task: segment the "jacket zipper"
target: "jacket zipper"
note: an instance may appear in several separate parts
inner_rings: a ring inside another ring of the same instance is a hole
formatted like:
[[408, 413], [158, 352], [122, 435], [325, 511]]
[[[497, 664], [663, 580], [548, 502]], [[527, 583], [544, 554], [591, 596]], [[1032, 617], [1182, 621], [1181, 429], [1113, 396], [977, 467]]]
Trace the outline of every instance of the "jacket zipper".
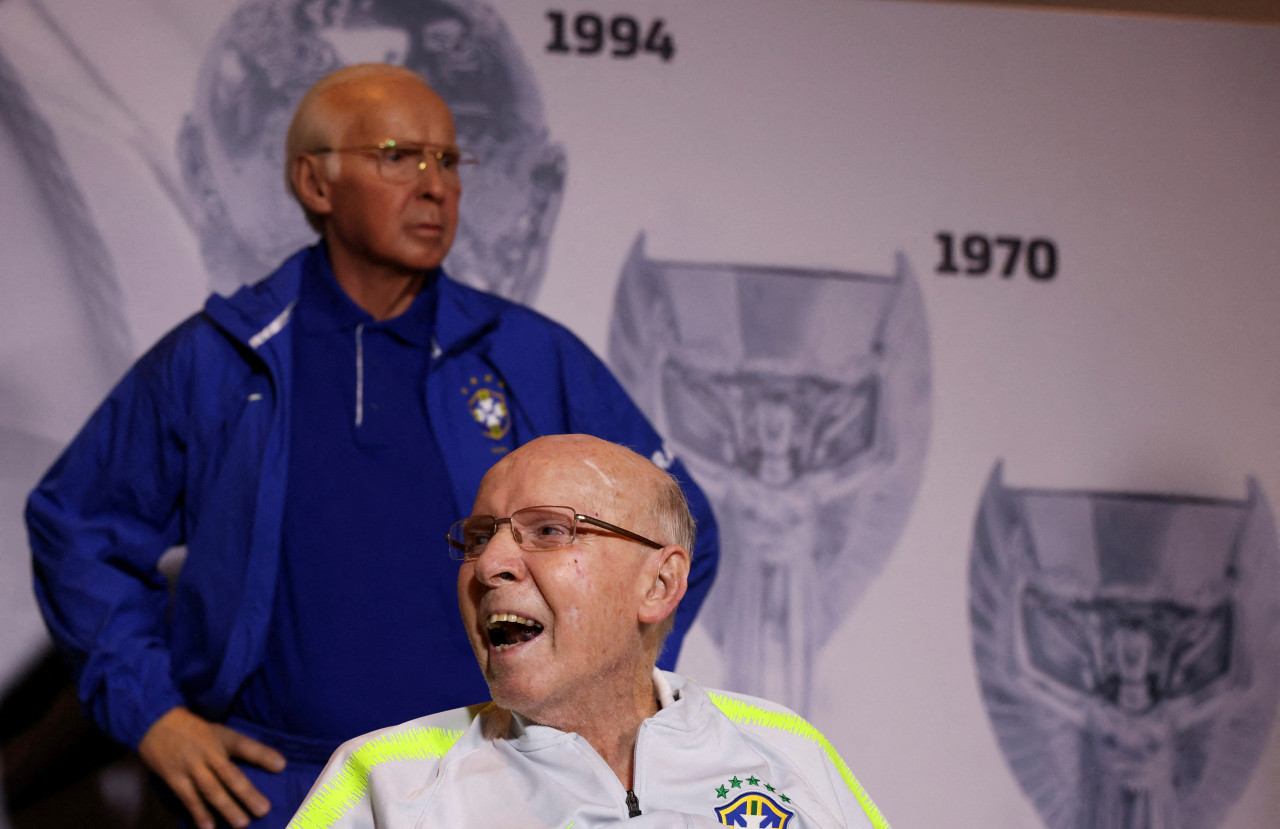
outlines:
[[[642, 814], [639, 804], [638, 798], [633, 788], [626, 791], [626, 803], [629, 819], [637, 817]], [[648, 721], [642, 722], [637, 732], [637, 737], [636, 742], [633, 748], [633, 786], [635, 778], [639, 776], [639, 753], [641, 738]]]

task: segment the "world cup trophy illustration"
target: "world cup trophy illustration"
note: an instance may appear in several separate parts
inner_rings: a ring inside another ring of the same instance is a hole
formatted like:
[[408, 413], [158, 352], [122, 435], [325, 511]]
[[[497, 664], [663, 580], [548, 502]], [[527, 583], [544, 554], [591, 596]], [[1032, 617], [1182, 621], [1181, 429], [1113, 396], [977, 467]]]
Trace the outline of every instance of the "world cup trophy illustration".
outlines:
[[545, 274], [546, 250], [562, 196], [566, 167], [563, 148], [549, 139], [540, 92], [516, 42], [499, 16], [480, 0], [246, 0], [218, 32], [201, 66], [194, 105], [181, 130], [178, 149], [183, 185], [214, 289], [226, 292], [266, 275], [287, 255], [316, 238], [283, 184], [284, 138], [292, 114], [305, 91], [321, 77], [351, 62], [377, 61], [402, 64], [421, 73], [453, 110], [459, 146], [480, 158], [479, 166], [464, 168], [459, 230], [444, 267], [458, 280], [524, 303], [534, 300]]
[[803, 713], [810, 706], [814, 657], [884, 565], [905, 523], [919, 482], [929, 434], [931, 389], [927, 332], [921, 292], [902, 255], [891, 275], [743, 265], [666, 262], [647, 258], [642, 235], [631, 249], [617, 289], [609, 341], [609, 360], [620, 380], [677, 451], [712, 502], [721, 531], [721, 560], [717, 580], [699, 616], [719, 649], [725, 668], [724, 684], [732, 689], [779, 700]]
[[986, 488], [977, 517], [970, 566], [970, 608], [975, 659], [984, 703], [1009, 766], [1049, 829], [1213, 829], [1244, 789], [1263, 751], [1275, 715], [1280, 679], [1277, 651], [1280, 616], [1280, 556], [1272, 514], [1260, 486], [1250, 478], [1246, 498], [1238, 500], [1159, 494], [1006, 488], [998, 463]]

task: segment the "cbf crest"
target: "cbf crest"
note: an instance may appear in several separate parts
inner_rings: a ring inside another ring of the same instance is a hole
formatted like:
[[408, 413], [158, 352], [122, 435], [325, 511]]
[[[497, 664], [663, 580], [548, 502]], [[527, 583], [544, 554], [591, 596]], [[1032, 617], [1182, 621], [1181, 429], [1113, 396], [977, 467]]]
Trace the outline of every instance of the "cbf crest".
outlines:
[[[765, 829], [783, 829], [789, 825], [794, 813], [782, 804], [790, 804], [790, 798], [778, 791], [771, 785], [753, 776], [742, 779], [735, 776], [724, 785], [716, 788], [717, 798], [731, 798], [727, 804], [714, 809], [720, 824], [729, 826]], [[733, 797], [733, 789], [741, 789], [745, 783], [751, 787]]]
[[468, 408], [472, 417], [480, 426], [485, 435], [494, 440], [500, 440], [510, 431], [510, 418], [505, 391], [505, 385], [490, 374], [486, 374], [481, 377], [472, 377], [467, 385], [462, 388], [462, 393], [466, 399]]

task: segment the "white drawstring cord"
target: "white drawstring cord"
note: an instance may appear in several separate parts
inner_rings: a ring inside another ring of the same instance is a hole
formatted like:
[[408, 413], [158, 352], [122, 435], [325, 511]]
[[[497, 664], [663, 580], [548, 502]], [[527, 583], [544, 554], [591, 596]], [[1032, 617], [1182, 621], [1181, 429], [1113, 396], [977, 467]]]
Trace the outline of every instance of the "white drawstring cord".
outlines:
[[361, 323], [356, 326], [355, 334], [356, 356], [356, 398], [355, 421], [356, 427], [361, 427], [363, 418], [363, 358], [362, 335], [365, 323]]

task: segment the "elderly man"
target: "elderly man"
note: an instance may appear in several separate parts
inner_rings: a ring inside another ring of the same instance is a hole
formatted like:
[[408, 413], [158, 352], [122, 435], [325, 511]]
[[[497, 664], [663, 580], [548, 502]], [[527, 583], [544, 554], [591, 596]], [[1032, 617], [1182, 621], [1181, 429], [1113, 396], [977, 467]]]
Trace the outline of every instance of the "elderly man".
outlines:
[[654, 668], [663, 638], [687, 589], [695, 526], [676, 481], [648, 461], [623, 447], [586, 435], [558, 435], [532, 441], [501, 460], [484, 476], [472, 515], [451, 526], [448, 542], [460, 564], [457, 590], [462, 619], [494, 703], [432, 715], [349, 742], [336, 754], [294, 820], [290, 829], [329, 827], [593, 827], [625, 822], [627, 826], [888, 827], [832, 745], [793, 712], [758, 699], [705, 691], [687, 679]]
[[[422, 538], [437, 537], [476, 492], [483, 472], [511, 449], [542, 434], [581, 430], [614, 439], [670, 462], [660, 439], [599, 360], [567, 330], [525, 308], [457, 284], [439, 268], [454, 238], [466, 155], [456, 147], [453, 121], [445, 104], [415, 73], [402, 67], [370, 64], [348, 67], [321, 80], [301, 101], [287, 136], [287, 181], [322, 242], [293, 255], [266, 279], [227, 298], [214, 295], [200, 312], [165, 337], [131, 369], [29, 498], [27, 515], [39, 601], [53, 637], [74, 661], [82, 700], [103, 730], [139, 751], [201, 828], [214, 826], [215, 813], [234, 826], [283, 826], [335, 748], [354, 735], [422, 712], [454, 707], [482, 696], [485, 688], [452, 608], [454, 574], [448, 563], [424, 552]], [[188, 551], [170, 600], [159, 559], [179, 544]], [[712, 553], [690, 581], [700, 601], [714, 571], [714, 528], [707, 522], [703, 534]], [[702, 493], [682, 478], [702, 520], [711, 515]], [[676, 620], [677, 638], [691, 622], [698, 601]]]

